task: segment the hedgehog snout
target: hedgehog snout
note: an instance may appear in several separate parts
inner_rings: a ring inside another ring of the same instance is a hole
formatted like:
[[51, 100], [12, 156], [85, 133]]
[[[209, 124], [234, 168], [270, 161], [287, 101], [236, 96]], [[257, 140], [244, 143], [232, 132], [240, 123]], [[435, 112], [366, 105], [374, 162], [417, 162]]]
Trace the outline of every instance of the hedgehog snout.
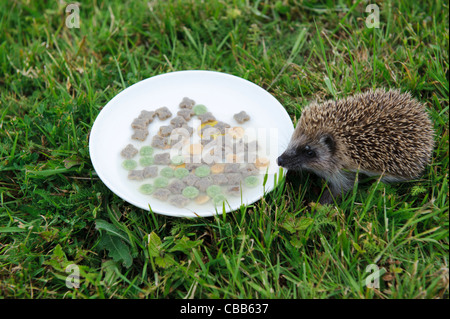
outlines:
[[290, 168], [291, 165], [289, 165], [293, 162], [295, 155], [295, 153], [294, 153], [288, 149], [289, 150], [287, 150], [277, 158], [277, 164], [282, 167], [289, 168]]
[[284, 158], [282, 154], [281, 157], [280, 155], [277, 159], [277, 163], [279, 167], [280, 165], [282, 168], [285, 164], [285, 156]]

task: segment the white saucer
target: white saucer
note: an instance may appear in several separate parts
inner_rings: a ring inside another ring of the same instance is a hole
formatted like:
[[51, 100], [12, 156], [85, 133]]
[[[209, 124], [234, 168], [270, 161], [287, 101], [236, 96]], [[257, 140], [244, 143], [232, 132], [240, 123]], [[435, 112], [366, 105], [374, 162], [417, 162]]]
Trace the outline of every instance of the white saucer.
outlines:
[[[215, 209], [212, 204], [192, 207], [178, 208], [166, 202], [159, 201], [148, 195], [144, 195], [139, 192], [137, 182], [127, 180], [127, 173], [121, 166], [120, 152], [129, 142], [139, 148], [143, 145], [149, 145], [152, 137], [162, 125], [166, 125], [171, 120], [159, 121], [156, 117], [149, 127], [149, 135], [144, 143], [131, 140], [132, 130], [130, 124], [144, 109], [150, 111], [166, 105], [175, 115], [179, 108], [179, 104], [183, 97], [188, 97], [207, 107], [217, 119], [235, 126], [242, 126], [265, 135], [268, 141], [267, 153], [270, 163], [266, 185], [244, 190], [241, 198], [230, 198], [226, 207], [227, 212], [234, 211], [242, 205], [249, 205], [258, 200], [275, 187], [274, 174], [280, 172], [275, 160], [285, 149], [294, 130], [292, 122], [284, 108], [273, 96], [260, 87], [244, 79], [228, 74], [211, 71], [179, 71], [155, 76], [134, 84], [118, 94], [102, 109], [95, 121], [91, 131], [89, 144], [91, 161], [98, 176], [110, 190], [126, 201], [142, 209], [165, 215], [181, 217], [210, 216], [223, 213], [223, 208]], [[233, 119], [233, 115], [244, 110], [252, 117], [245, 125], [240, 125]]]

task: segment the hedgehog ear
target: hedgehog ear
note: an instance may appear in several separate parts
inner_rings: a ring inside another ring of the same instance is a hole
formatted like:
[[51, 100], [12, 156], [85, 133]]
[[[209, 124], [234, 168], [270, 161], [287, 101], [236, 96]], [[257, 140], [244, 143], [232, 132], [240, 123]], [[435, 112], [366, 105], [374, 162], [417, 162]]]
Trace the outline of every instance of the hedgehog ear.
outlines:
[[335, 142], [332, 136], [328, 134], [326, 134], [321, 137], [320, 141], [327, 146], [332, 154], [334, 154], [336, 147]]

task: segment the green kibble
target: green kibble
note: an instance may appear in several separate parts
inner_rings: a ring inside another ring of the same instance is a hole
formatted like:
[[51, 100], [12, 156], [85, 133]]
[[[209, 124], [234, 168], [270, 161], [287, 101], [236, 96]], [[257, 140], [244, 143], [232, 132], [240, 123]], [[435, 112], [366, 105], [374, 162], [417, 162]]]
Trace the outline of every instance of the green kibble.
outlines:
[[222, 188], [218, 185], [212, 185], [207, 188], [206, 192], [209, 197], [213, 198], [218, 195], [222, 193]]
[[180, 165], [184, 163], [184, 157], [180, 155], [177, 155], [171, 158], [171, 160], [172, 164], [175, 165]]
[[168, 186], [169, 179], [165, 177], [156, 177], [154, 181], [154, 186], [157, 188], [163, 188]]
[[214, 204], [216, 205], [223, 204], [221, 203], [226, 202], [226, 198], [223, 194], [220, 194], [216, 195], [213, 199]]
[[148, 195], [152, 194], [155, 190], [155, 187], [153, 185], [149, 184], [144, 184], [140, 186], [139, 191], [144, 194]]
[[184, 197], [192, 199], [198, 196], [199, 195], [199, 191], [196, 187], [192, 186], [187, 186], [187, 187], [183, 189], [182, 194]]
[[193, 107], [193, 110], [196, 115], [201, 115], [207, 112], [207, 110], [206, 106], [202, 104], [198, 104]]
[[209, 166], [205, 165], [204, 165], [195, 169], [195, 175], [199, 177], [205, 177], [209, 175], [210, 175], [210, 171], [211, 171]]
[[137, 166], [137, 162], [134, 160], [127, 159], [122, 162], [122, 167], [127, 170], [132, 170], [136, 168]]
[[140, 151], [140, 155], [143, 156], [151, 156], [153, 154], [154, 150], [151, 146], [144, 146], [142, 147], [141, 147]]
[[256, 187], [260, 182], [258, 178], [259, 177], [253, 176], [249, 176], [244, 179], [244, 184], [248, 187]]
[[170, 178], [174, 176], [174, 170], [172, 168], [168, 167], [165, 167], [161, 169], [160, 174], [162, 176], [168, 178]]
[[141, 166], [146, 167], [151, 165], [155, 162], [154, 161], [153, 157], [149, 156], [144, 156], [139, 159], [139, 162]]
[[177, 179], [181, 179], [187, 176], [188, 174], [189, 176], [189, 170], [185, 168], [177, 168], [174, 172], [174, 177], [179, 178]]

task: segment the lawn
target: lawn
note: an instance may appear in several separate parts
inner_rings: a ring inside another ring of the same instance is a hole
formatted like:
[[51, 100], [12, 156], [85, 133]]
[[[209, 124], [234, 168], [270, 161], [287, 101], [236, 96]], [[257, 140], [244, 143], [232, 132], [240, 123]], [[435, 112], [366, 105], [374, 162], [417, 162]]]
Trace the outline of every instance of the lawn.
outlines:
[[[84, 1], [73, 11], [62, 1], [0, 1], [0, 298], [382, 298], [449, 298], [448, 136], [449, 93], [449, 1], [378, 1], [379, 27], [373, 27], [375, 11], [366, 12], [366, 1], [312, 1], [294, 0], [272, 1]], [[312, 101], [341, 98], [376, 87], [400, 88], [426, 104], [436, 131], [436, 144], [431, 164], [420, 179], [400, 184], [383, 184], [372, 178], [359, 177], [360, 183], [337, 205], [320, 206], [315, 203], [325, 185], [314, 175], [289, 173], [281, 185], [258, 202], [234, 212], [208, 218], [179, 219], [147, 212], [125, 202], [109, 190], [97, 176], [90, 161], [88, 146], [90, 129], [103, 106], [119, 92], [138, 81], [167, 72], [192, 69], [216, 70], [245, 78], [266, 89], [284, 106], [295, 124], [303, 107]]]

